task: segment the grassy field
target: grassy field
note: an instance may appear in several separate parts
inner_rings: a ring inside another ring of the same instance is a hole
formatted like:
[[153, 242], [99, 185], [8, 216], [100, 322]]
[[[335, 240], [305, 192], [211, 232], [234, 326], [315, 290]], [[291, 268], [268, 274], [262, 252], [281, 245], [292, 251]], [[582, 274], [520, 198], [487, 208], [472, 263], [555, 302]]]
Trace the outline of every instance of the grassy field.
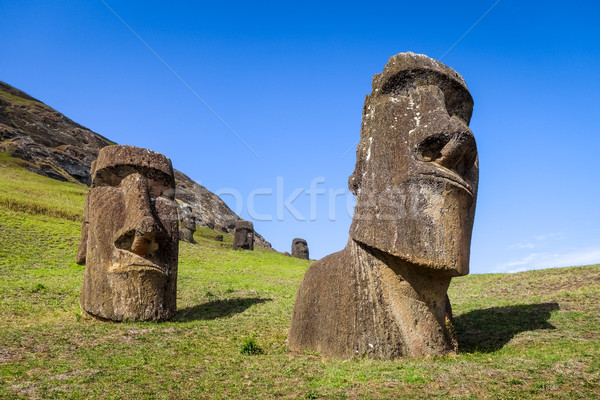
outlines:
[[196, 232], [197, 244], [180, 243], [178, 311], [172, 321], [160, 323], [109, 323], [96, 321], [82, 312], [78, 301], [84, 268], [74, 263], [85, 187], [51, 180], [26, 172], [5, 155], [0, 158], [0, 399], [92, 399], [315, 398], [363, 399], [408, 398], [501, 398], [600, 398], [600, 305], [600, 266], [554, 269], [513, 274], [473, 275], [453, 280], [449, 294], [453, 303], [461, 352], [457, 355], [437, 358], [376, 361], [365, 359], [330, 361], [311, 353], [291, 357], [286, 348], [286, 338], [295, 292], [309, 263], [258, 248], [255, 252], [232, 251], [230, 235], [221, 243], [207, 237], [218, 233], [206, 229]]

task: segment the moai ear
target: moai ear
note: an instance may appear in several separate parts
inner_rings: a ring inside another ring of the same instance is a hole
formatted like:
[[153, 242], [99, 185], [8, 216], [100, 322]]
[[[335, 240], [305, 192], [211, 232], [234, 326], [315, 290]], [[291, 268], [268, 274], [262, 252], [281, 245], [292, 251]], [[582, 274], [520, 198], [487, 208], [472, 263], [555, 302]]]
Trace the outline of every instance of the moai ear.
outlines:
[[76, 259], [76, 263], [80, 265], [86, 265], [86, 259], [87, 247], [89, 223], [88, 214], [88, 203], [89, 193], [85, 195], [84, 215], [84, 219], [82, 223], [81, 236], [80, 241], [77, 252]]

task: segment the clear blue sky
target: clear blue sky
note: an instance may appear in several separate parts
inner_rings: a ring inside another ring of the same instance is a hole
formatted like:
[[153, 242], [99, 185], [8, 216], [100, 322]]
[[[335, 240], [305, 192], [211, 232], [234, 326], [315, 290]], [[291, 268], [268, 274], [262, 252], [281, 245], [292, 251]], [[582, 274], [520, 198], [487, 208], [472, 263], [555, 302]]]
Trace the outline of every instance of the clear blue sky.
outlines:
[[[471, 126], [478, 143], [480, 159], [480, 184], [471, 255], [472, 273], [513, 271], [533, 268], [600, 263], [599, 159], [600, 139], [600, 6], [597, 2], [501, 1], [475, 26], [473, 26], [497, 1], [427, 2], [275, 2], [154, 1], [78, 0], [53, 2], [0, 0], [2, 50], [0, 57], [0, 79], [49, 104], [77, 122], [117, 142], [148, 148], [166, 154], [177, 168], [222, 197], [245, 218], [255, 220], [255, 228], [280, 251], [288, 251], [293, 237], [307, 238], [312, 258], [319, 258], [344, 247], [348, 237], [353, 197], [347, 189], [347, 178], [353, 172], [364, 96], [369, 93], [372, 75], [381, 71], [390, 56], [409, 50], [439, 59], [471, 28], [442, 61], [463, 75], [476, 102]], [[320, 191], [311, 209], [310, 182]], [[286, 198], [299, 215], [281, 204]]]

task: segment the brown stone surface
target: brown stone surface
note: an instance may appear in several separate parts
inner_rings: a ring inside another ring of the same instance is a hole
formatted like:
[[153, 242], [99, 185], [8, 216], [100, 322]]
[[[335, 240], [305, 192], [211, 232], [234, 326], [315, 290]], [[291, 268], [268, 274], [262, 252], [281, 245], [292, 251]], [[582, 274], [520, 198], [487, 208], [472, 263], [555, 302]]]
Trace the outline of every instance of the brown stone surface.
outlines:
[[291, 256], [302, 259], [308, 260], [309, 258], [309, 251], [306, 239], [296, 238], [292, 240], [291, 252]]
[[92, 184], [86, 198], [85, 215], [77, 260], [86, 264], [81, 301], [84, 310], [95, 317], [115, 321], [163, 320], [172, 317], [176, 310], [176, 291], [178, 252], [178, 226], [177, 205], [174, 199], [175, 191], [175, 181], [170, 160], [161, 154], [148, 150], [130, 146], [107, 146], [100, 151], [97, 159], [92, 165]]
[[241, 249], [248, 250], [254, 250], [254, 234], [253, 223], [248, 221], [240, 220], [235, 223], [234, 235], [233, 248], [235, 250]]
[[446, 294], [451, 277], [468, 274], [470, 245], [478, 180], [478, 161], [475, 140], [468, 126], [472, 113], [473, 101], [461, 76], [453, 70], [424, 55], [404, 53], [390, 58], [383, 72], [374, 76], [372, 93], [366, 97], [355, 169], [348, 184], [357, 199], [348, 245], [345, 249], [310, 265], [298, 292], [288, 339], [291, 351], [314, 350], [327, 357], [344, 358], [367, 355], [374, 358], [391, 359], [405, 355], [420, 356], [444, 354], [456, 349], [449, 301]]

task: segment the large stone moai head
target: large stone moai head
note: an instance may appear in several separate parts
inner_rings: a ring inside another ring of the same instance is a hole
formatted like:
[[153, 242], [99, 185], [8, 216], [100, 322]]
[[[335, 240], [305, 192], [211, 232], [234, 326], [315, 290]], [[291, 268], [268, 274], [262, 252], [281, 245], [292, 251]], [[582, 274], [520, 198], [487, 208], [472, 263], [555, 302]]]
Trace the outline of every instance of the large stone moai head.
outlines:
[[309, 259], [309, 251], [306, 239], [296, 238], [292, 240], [291, 252], [291, 256], [302, 259], [307, 260]]
[[352, 239], [418, 266], [436, 270], [442, 275], [455, 276], [468, 274], [470, 245], [478, 181], [478, 158], [475, 140], [469, 126], [473, 105], [473, 100], [462, 77], [455, 71], [426, 56], [410, 53], [402, 53], [390, 58], [382, 73], [373, 76], [372, 93], [366, 97], [363, 113], [361, 137], [357, 150], [357, 160], [354, 173], [349, 178], [349, 188], [357, 197], [354, 217], [350, 232]]
[[176, 308], [176, 288], [178, 257], [178, 225], [177, 206], [174, 199], [175, 183], [171, 161], [163, 155], [149, 150], [130, 146], [109, 146], [100, 150], [98, 158], [92, 165], [92, 184], [86, 198], [85, 215], [80, 246], [78, 253], [78, 262], [86, 265], [81, 301], [83, 309], [93, 316], [114, 321], [132, 320], [137, 321], [167, 319], [174, 315]]
[[254, 250], [254, 236], [253, 222], [240, 220], [235, 222], [234, 234], [233, 249], [236, 250], [240, 249], [249, 250]]

